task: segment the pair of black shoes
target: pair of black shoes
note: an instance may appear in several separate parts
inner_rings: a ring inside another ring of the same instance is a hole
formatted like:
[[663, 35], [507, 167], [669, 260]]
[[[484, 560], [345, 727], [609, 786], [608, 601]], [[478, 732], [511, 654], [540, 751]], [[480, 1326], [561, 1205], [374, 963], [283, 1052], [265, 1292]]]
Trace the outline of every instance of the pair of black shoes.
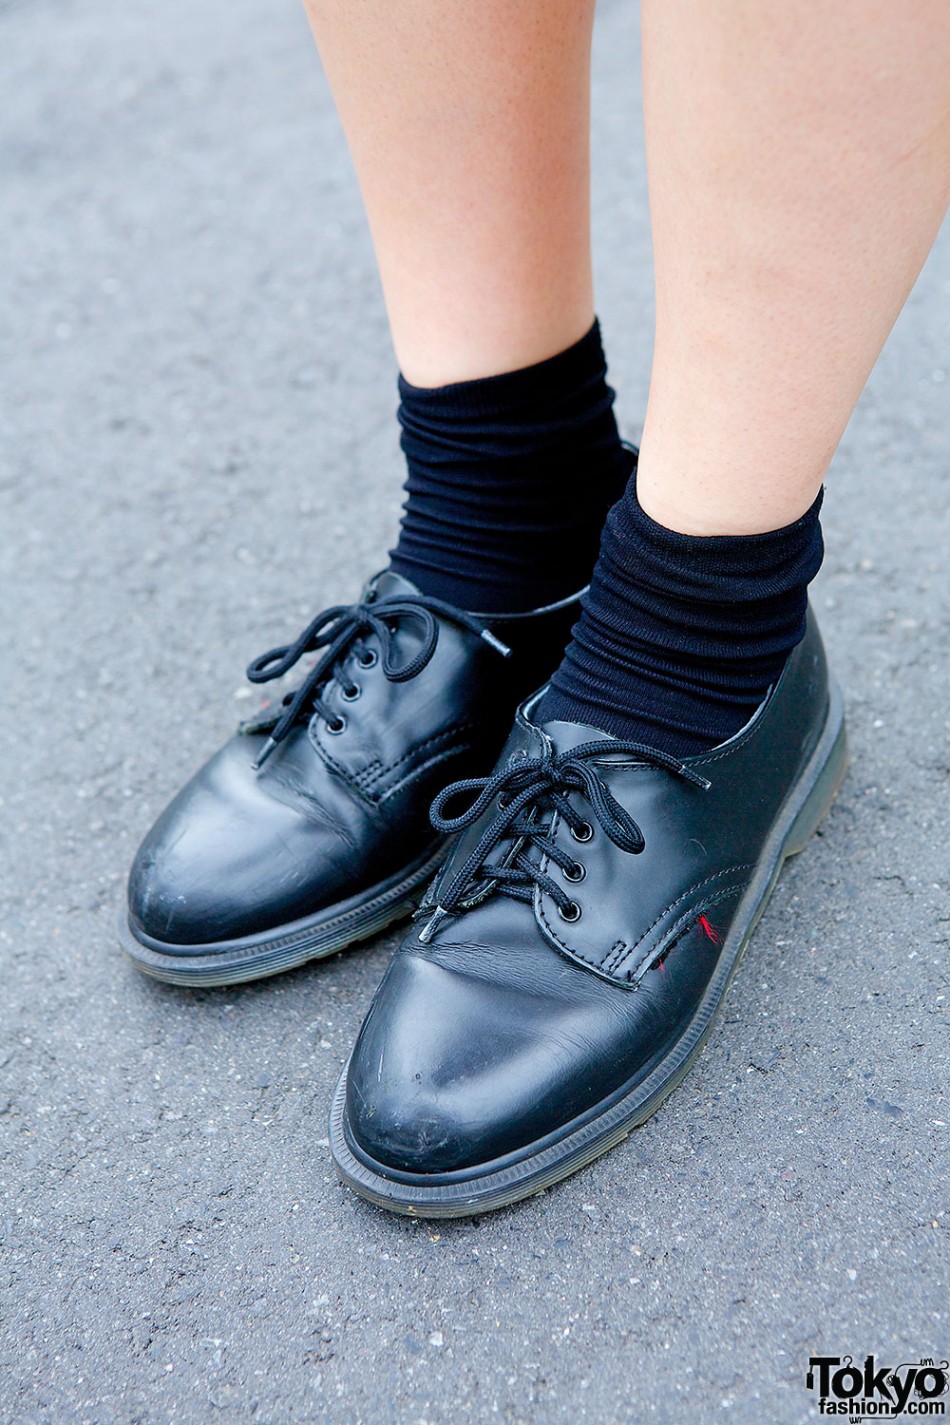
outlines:
[[540, 1191], [612, 1147], [652, 1113], [697, 1057], [785, 858], [801, 849], [833, 798], [846, 764], [843, 711], [813, 618], [781, 677], [749, 724], [730, 741], [687, 761], [568, 722], [537, 724], [533, 691], [554, 669], [578, 611], [576, 600], [528, 615], [485, 618], [450, 608], [389, 572], [370, 582], [359, 604], [328, 610], [294, 644], [272, 650], [248, 669], [253, 682], [281, 678], [309, 653], [320, 656], [299, 687], [241, 729], [177, 796], [147, 836], [133, 866], [121, 943], [139, 969], [176, 985], [224, 985], [265, 976], [339, 951], [414, 910], [413, 926], [380, 985], [332, 1103], [329, 1140], [339, 1174], [360, 1195], [395, 1210], [431, 1217], [480, 1213]]

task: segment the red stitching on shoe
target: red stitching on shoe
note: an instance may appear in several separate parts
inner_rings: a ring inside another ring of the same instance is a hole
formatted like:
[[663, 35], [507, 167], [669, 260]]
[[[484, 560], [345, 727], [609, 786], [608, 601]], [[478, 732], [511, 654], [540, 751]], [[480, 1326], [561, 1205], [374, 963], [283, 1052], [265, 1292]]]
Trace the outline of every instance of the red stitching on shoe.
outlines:
[[699, 917], [697, 922], [704, 932], [709, 940], [715, 945], [720, 945], [722, 942], [722, 937], [714, 928], [709, 921], [705, 914]]

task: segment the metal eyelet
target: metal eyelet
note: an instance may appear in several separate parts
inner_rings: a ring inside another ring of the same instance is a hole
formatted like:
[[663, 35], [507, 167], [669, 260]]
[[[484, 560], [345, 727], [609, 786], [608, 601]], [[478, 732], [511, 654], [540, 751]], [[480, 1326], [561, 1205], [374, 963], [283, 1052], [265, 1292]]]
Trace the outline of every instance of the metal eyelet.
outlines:
[[373, 649], [366, 649], [359, 657], [357, 661], [359, 666], [364, 669], [369, 669], [375, 667], [379, 660], [379, 654]]
[[362, 693], [362, 689], [356, 683], [348, 687], [341, 689], [341, 696], [344, 701], [349, 702], [354, 702], [358, 700]]
[[587, 822], [583, 822], [578, 828], [570, 827], [570, 833], [573, 839], [580, 843], [587, 843], [593, 838], [594, 830], [591, 824]]
[[580, 906], [574, 901], [569, 901], [566, 907], [558, 907], [559, 914], [562, 920], [568, 923], [575, 923], [581, 918], [582, 910]]
[[572, 883], [581, 883], [585, 878], [587, 873], [586, 868], [582, 864], [575, 862], [571, 868], [562, 868], [562, 872], [564, 879]]
[[331, 735], [338, 735], [344, 731], [347, 725], [345, 717], [341, 716], [326, 723], [326, 732]]

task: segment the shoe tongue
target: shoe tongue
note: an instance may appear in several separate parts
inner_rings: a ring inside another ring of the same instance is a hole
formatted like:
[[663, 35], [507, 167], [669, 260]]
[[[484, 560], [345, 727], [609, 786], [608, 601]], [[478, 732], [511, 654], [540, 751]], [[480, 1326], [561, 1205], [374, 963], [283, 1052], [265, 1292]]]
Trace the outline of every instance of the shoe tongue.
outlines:
[[421, 592], [412, 582], [400, 575], [390, 570], [386, 570], [370, 579], [364, 588], [362, 597], [365, 601], [371, 594], [378, 602], [387, 599], [405, 597], [409, 595], [417, 595]]

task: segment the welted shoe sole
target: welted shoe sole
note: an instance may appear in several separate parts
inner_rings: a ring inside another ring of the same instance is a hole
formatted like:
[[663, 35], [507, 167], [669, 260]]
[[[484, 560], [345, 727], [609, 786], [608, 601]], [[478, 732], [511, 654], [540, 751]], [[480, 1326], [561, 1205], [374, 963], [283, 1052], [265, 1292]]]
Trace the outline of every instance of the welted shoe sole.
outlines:
[[413, 912], [448, 850], [444, 844], [425, 854], [399, 873], [362, 892], [312, 915], [258, 934], [236, 939], [196, 945], [177, 945], [156, 940], [134, 925], [124, 907], [119, 920], [119, 945], [138, 970], [167, 983], [195, 988], [227, 986], [267, 977], [330, 956], [372, 937]]
[[703, 1049], [758, 922], [777, 883], [784, 861], [801, 851], [829, 809], [844, 777], [848, 757], [842, 694], [832, 682], [826, 720], [814, 752], [790, 790], [764, 844], [756, 869], [725, 938], [717, 967], [693, 1015], [680, 1034], [631, 1080], [595, 1107], [549, 1135], [505, 1157], [453, 1172], [422, 1175], [399, 1171], [373, 1161], [354, 1141], [345, 1120], [347, 1064], [332, 1101], [329, 1129], [330, 1146], [337, 1173], [344, 1183], [364, 1199], [398, 1213], [425, 1218], [457, 1218], [480, 1214], [512, 1204], [552, 1186], [611, 1149], [648, 1119], [681, 1082]]

